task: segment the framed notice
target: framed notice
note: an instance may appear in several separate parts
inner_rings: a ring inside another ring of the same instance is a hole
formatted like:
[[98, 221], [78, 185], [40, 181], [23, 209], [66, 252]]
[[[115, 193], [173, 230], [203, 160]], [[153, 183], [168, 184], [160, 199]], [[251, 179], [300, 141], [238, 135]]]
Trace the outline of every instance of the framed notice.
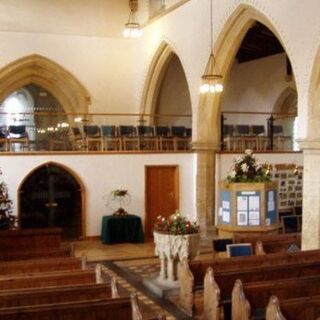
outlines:
[[231, 193], [227, 191], [222, 191], [221, 193], [221, 197], [220, 216], [220, 222], [223, 224], [230, 224], [231, 222]]
[[236, 208], [237, 216], [237, 226], [259, 226], [261, 223], [261, 196], [260, 191], [242, 191], [237, 193], [237, 210]]
[[275, 224], [277, 221], [277, 194], [276, 190], [268, 190], [266, 193], [266, 218], [268, 223], [266, 224]]

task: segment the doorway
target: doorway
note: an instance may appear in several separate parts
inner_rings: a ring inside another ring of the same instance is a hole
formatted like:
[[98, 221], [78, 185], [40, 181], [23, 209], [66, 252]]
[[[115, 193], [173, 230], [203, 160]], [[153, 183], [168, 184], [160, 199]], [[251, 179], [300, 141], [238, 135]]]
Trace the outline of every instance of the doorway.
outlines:
[[57, 227], [62, 228], [62, 236], [64, 240], [74, 240], [78, 239], [82, 236], [83, 218], [82, 219], [83, 211], [82, 187], [75, 177], [67, 170], [63, 167], [54, 163], [48, 163], [37, 168], [28, 175], [20, 186], [19, 193], [19, 221], [21, 228], [25, 229], [30, 228], [40, 228]]
[[147, 238], [153, 237], [153, 227], [156, 220], [159, 215], [167, 218], [179, 208], [179, 169], [177, 165], [163, 165], [159, 166], [145, 166], [145, 206], [146, 210], [145, 227], [145, 234]]

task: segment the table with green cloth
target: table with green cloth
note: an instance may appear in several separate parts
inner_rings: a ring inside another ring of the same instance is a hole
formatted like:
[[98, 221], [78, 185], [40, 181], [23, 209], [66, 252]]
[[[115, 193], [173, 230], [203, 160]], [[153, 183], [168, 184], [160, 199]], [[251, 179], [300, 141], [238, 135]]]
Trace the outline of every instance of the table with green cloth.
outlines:
[[108, 244], [124, 242], [140, 243], [144, 243], [144, 237], [142, 225], [141, 218], [135, 215], [130, 215], [124, 216], [103, 216], [102, 223], [101, 240], [103, 244]]

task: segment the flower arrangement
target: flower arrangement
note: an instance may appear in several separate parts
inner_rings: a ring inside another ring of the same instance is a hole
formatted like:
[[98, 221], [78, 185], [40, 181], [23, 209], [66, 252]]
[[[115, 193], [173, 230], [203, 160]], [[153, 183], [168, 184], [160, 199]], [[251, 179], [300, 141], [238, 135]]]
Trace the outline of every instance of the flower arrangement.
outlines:
[[168, 218], [162, 217], [161, 215], [157, 217], [157, 220], [154, 226], [154, 231], [156, 231], [162, 233], [174, 235], [183, 235], [190, 234], [199, 233], [200, 229], [196, 222], [191, 222], [181, 215], [179, 211], [176, 211], [175, 213]]
[[103, 199], [107, 200], [106, 205], [107, 206], [111, 206], [109, 205], [113, 202], [117, 202], [119, 203], [119, 207], [115, 212], [114, 210], [113, 215], [118, 216], [124, 216], [128, 215], [128, 213], [123, 207], [128, 205], [130, 202], [131, 198], [129, 193], [127, 189], [125, 189], [121, 186], [118, 187], [118, 188], [111, 191], [108, 195], [103, 197]]
[[270, 167], [262, 164], [257, 161], [253, 155], [252, 150], [245, 150], [244, 155], [240, 156], [234, 160], [234, 165], [227, 177], [227, 182], [231, 183], [238, 182], [266, 182], [271, 181], [269, 174], [270, 174]]
[[[16, 217], [12, 215], [12, 200], [10, 200], [6, 183], [2, 181], [1, 183], [0, 181], [0, 229], [14, 229], [16, 225], [17, 221]], [[2, 171], [0, 169], [0, 175], [2, 175]]]

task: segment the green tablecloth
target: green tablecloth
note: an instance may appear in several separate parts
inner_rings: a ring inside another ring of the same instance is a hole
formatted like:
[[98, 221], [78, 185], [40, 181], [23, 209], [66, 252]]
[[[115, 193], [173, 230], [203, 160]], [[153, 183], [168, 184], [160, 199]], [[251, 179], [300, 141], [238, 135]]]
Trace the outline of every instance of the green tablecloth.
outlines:
[[128, 215], [123, 217], [117, 216], [103, 216], [102, 223], [101, 240], [103, 244], [109, 244], [123, 242], [144, 243], [144, 236], [142, 227], [141, 218], [137, 216], [133, 215]]

